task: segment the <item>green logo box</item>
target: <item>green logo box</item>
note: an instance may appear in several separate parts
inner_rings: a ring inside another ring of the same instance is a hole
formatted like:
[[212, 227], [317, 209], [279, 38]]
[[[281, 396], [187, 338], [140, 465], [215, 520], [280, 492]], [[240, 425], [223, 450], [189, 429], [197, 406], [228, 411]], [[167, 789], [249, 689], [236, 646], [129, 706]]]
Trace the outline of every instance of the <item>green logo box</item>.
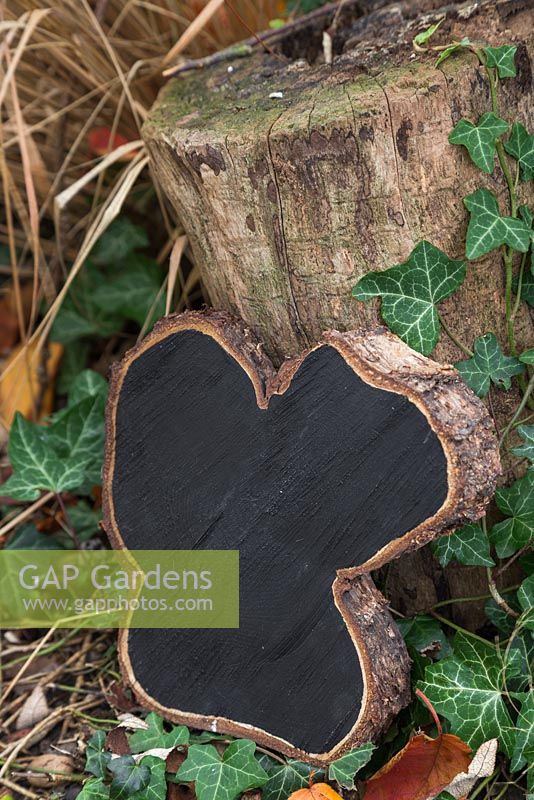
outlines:
[[32, 628], [239, 628], [239, 550], [135, 550], [60, 551], [56, 550], [1, 550], [0, 555], [0, 628]]

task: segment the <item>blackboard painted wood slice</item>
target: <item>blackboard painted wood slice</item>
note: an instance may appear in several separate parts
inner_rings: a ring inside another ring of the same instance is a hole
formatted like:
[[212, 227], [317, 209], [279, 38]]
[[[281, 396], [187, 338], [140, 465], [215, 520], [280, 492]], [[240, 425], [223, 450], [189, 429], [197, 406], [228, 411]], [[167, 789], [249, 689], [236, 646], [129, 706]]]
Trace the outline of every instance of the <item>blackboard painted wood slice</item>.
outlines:
[[104, 522], [114, 547], [136, 549], [240, 549], [240, 628], [231, 630], [133, 630], [121, 632], [119, 646], [122, 670], [141, 703], [177, 723], [251, 739], [288, 755], [324, 764], [357, 744], [376, 737], [409, 699], [409, 663], [404, 643], [368, 572], [482, 514], [500, 469], [493, 426], [485, 408], [450, 366], [439, 365], [416, 353], [384, 329], [325, 334], [318, 346], [286, 362], [277, 374], [249, 328], [226, 313], [210, 311], [168, 316], [114, 368], [108, 405], [104, 492]]

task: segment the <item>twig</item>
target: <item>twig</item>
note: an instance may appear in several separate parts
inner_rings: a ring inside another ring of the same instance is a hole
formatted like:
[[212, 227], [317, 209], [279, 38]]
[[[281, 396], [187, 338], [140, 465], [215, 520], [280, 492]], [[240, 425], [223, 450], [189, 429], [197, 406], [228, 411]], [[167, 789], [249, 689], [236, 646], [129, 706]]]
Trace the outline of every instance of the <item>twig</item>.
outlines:
[[0, 528], [0, 537], [5, 535], [22, 522], [29, 517], [32, 516], [34, 512], [44, 505], [51, 499], [54, 497], [54, 492], [48, 492], [42, 496], [30, 506], [18, 514], [10, 521]]

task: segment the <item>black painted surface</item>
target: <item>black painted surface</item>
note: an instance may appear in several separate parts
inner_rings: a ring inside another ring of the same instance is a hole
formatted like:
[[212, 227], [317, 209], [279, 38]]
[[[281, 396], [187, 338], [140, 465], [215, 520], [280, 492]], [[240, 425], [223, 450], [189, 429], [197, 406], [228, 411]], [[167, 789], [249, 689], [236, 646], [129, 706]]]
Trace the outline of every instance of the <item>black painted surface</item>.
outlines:
[[272, 397], [268, 410], [259, 410], [247, 373], [212, 339], [195, 331], [172, 334], [134, 362], [125, 377], [118, 405], [116, 455], [113, 489], [116, 520], [126, 545], [132, 549], [239, 549], [241, 569], [240, 629], [236, 630], [139, 630], [130, 632], [130, 654], [135, 675], [148, 694], [167, 707], [208, 715], [220, 715], [259, 727], [310, 752], [326, 752], [353, 728], [362, 701], [362, 678], [354, 646], [331, 595], [336, 569], [362, 563], [387, 543], [431, 516], [443, 503], [447, 493], [446, 462], [441, 445], [420, 411], [403, 397], [367, 386], [332, 347], [323, 347], [306, 358], [285, 395]]

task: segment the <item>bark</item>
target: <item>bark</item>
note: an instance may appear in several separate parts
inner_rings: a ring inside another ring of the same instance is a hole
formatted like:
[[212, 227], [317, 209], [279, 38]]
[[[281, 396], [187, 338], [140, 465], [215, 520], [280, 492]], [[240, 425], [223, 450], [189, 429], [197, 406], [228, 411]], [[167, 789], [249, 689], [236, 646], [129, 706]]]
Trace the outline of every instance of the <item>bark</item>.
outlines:
[[[467, 37], [485, 44], [517, 43], [518, 77], [501, 82], [501, 115], [534, 127], [534, 109], [531, 59], [534, 51], [534, 11], [530, 0], [513, 0], [448, 6], [436, 11], [437, 2], [357, 3], [346, 0], [336, 18], [332, 9], [268, 42], [278, 56], [256, 47], [250, 56], [230, 58], [169, 81], [143, 127], [155, 174], [184, 224], [206, 292], [214, 306], [240, 315], [262, 340], [275, 365], [318, 340], [325, 329], [350, 330], [379, 320], [379, 303], [363, 304], [351, 298], [351, 288], [369, 269], [384, 269], [405, 259], [419, 239], [426, 238], [455, 258], [463, 257], [467, 215], [461, 199], [482, 184], [495, 191], [506, 209], [506, 193], [499, 165], [492, 176], [481, 175], [463, 148], [448, 144], [448, 133], [462, 116], [475, 121], [490, 105], [487, 81], [472, 54], [459, 54], [435, 69], [435, 55], [414, 54], [412, 37], [444, 14], [446, 18], [433, 40], [438, 44]], [[465, 285], [439, 308], [450, 328], [471, 348], [474, 337], [493, 330], [504, 344], [504, 275], [499, 251], [469, 265]], [[485, 575], [465, 578], [449, 567], [443, 574], [429, 554], [424, 565], [418, 554], [389, 570], [387, 584], [394, 603], [407, 614], [430, 608], [436, 601], [457, 595], [484, 594]], [[519, 349], [532, 343], [532, 320], [523, 306], [515, 322]], [[509, 416], [514, 397], [494, 391], [491, 410], [499, 426]], [[465, 357], [443, 332], [434, 357], [447, 363]], [[322, 60], [322, 34], [327, 27], [333, 34], [334, 63], [328, 66]], [[472, 604], [457, 611], [463, 622], [474, 629], [481, 621], [480, 608]]]
[[[448, 144], [448, 133], [462, 115], [474, 120], [489, 108], [488, 85], [472, 54], [453, 57], [436, 70], [435, 55], [413, 55], [411, 41], [416, 32], [443, 13], [438, 11], [421, 17], [408, 2], [382, 8], [351, 23], [336, 47], [344, 49], [331, 66], [319, 62], [315, 21], [309, 38], [302, 31], [284, 46], [297, 59], [299, 41], [308, 58], [317, 57], [311, 65], [303, 59], [286, 61], [261, 51], [170, 80], [143, 128], [155, 172], [184, 224], [207, 292], [213, 306], [234, 312], [252, 326], [276, 363], [315, 342], [326, 329], [348, 330], [377, 322], [377, 307], [351, 299], [352, 285], [368, 270], [386, 268], [405, 259], [417, 241], [425, 237], [454, 257], [462, 257], [467, 217], [461, 198], [484, 183], [505, 198], [500, 168], [487, 178], [471, 163], [465, 149]], [[534, 13], [528, 0], [506, 0], [478, 6], [447, 7], [447, 19], [435, 41], [445, 42], [465, 36], [491, 43], [516, 42], [519, 77], [502, 82], [502, 116], [519, 119], [532, 128], [534, 118], [531, 59], [534, 47]], [[490, 330], [504, 337], [503, 272], [498, 251], [470, 267], [465, 286], [441, 307], [446, 320], [465, 343]], [[435, 356], [442, 361], [458, 360], [463, 354], [443, 335]], [[518, 323], [518, 344], [527, 342], [533, 331], [524, 308]]]
[[[483, 514], [501, 468], [493, 425], [483, 403], [466, 387], [455, 370], [417, 354], [383, 328], [344, 333], [330, 332], [314, 347], [285, 362], [277, 374], [248, 326], [222, 312], [194, 312], [167, 317], [114, 368], [108, 405], [104, 489], [104, 523], [114, 547], [196, 548], [240, 550], [242, 611], [239, 631], [133, 631], [121, 634], [120, 651], [123, 669], [141, 703], [175, 721], [214, 731], [249, 737], [291, 756], [326, 764], [356, 745], [378, 736], [409, 699], [409, 661], [403, 640], [368, 573]], [[409, 477], [403, 468], [406, 461], [413, 465]], [[358, 663], [356, 672], [344, 667]]]

